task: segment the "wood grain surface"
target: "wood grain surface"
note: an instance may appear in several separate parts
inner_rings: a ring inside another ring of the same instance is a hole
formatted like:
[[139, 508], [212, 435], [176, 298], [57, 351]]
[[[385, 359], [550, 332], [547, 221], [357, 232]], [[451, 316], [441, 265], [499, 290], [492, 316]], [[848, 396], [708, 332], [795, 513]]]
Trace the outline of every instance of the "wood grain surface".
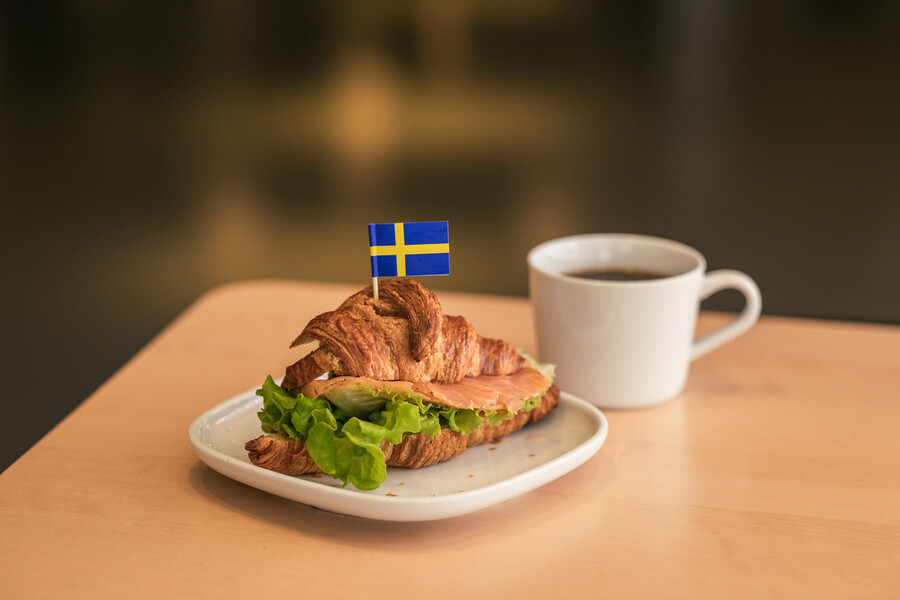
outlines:
[[[310, 318], [337, 305], [354, 287], [306, 282], [254, 281], [217, 288], [198, 300], [60, 424], [0, 476], [0, 598], [318, 597], [415, 598], [899, 598], [900, 582], [900, 327], [764, 317], [749, 333], [694, 363], [686, 391], [669, 403], [640, 411], [606, 411], [610, 432], [604, 448], [580, 468], [531, 493], [464, 517], [421, 523], [378, 522], [326, 512], [262, 492], [226, 478], [200, 463], [188, 442], [187, 429], [193, 419], [220, 402], [277, 374], [307, 350], [287, 346]], [[526, 299], [438, 293], [447, 313], [467, 315], [480, 333], [535, 351], [530, 306]], [[698, 329], [713, 328], [731, 315], [704, 313]], [[5, 402], [41, 402], [38, 396]]]

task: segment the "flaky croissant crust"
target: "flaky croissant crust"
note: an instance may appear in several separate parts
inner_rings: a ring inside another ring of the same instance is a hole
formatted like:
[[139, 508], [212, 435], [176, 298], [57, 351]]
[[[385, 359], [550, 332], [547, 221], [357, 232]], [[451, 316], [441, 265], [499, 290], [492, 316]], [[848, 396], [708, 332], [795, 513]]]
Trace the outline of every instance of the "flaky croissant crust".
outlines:
[[289, 390], [296, 389], [331, 370], [337, 375], [350, 375], [388, 381], [437, 382], [457, 382], [467, 376], [511, 374], [524, 365], [524, 359], [505, 341], [480, 337], [464, 317], [445, 315], [435, 294], [413, 279], [389, 279], [380, 286], [379, 298], [375, 299], [371, 285], [345, 300], [336, 310], [321, 314], [310, 321], [290, 347], [318, 340], [319, 347], [287, 368], [282, 386]]

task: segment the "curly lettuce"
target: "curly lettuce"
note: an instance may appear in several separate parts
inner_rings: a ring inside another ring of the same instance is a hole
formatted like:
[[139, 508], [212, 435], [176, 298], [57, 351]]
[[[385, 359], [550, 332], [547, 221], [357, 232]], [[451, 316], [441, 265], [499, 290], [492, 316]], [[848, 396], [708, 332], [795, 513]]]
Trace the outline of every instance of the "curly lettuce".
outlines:
[[[323, 396], [312, 399], [300, 393], [295, 396], [285, 391], [270, 376], [256, 393], [263, 398], [263, 408], [258, 414], [263, 431], [282, 433], [305, 442], [308, 453], [323, 472], [361, 490], [377, 489], [386, 479], [385, 457], [379, 446], [383, 439], [397, 445], [405, 435], [421, 433], [433, 438], [445, 428], [467, 435], [487, 421], [492, 427], [513, 416], [506, 411], [459, 409], [436, 405], [409, 391], [395, 392], [370, 386], [358, 388], [349, 393], [344, 388], [333, 402]], [[539, 406], [542, 394], [527, 400], [521, 410], [527, 411]]]

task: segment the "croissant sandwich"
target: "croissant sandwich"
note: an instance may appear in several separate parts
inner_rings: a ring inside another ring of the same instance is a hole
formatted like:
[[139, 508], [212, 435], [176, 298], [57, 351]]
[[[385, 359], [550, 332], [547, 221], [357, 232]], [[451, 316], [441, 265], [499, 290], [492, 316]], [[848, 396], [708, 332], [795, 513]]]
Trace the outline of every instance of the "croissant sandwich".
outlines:
[[263, 410], [258, 413], [265, 434], [244, 444], [252, 464], [289, 475], [326, 474], [366, 491], [377, 488], [386, 478], [386, 466], [419, 468], [451, 459], [469, 447], [500, 438], [544, 418], [559, 402], [559, 390], [552, 382], [552, 368], [536, 363], [501, 340], [482, 338], [464, 317], [444, 315], [436, 295], [413, 279], [389, 279], [381, 285], [378, 300], [369, 286], [348, 298], [337, 309], [312, 318], [290, 347], [318, 341], [318, 347], [287, 368], [280, 386], [269, 376], [257, 394], [263, 397]]

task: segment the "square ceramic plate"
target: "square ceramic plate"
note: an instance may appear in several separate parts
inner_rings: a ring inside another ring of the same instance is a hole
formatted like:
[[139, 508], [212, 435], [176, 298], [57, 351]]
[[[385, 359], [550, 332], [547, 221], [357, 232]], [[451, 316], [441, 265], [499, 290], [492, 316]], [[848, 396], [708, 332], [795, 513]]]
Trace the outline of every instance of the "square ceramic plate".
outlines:
[[470, 449], [450, 461], [419, 469], [388, 468], [387, 480], [377, 490], [361, 491], [326, 476], [288, 476], [251, 465], [243, 443], [262, 434], [256, 413], [261, 409], [262, 401], [253, 388], [214, 407], [196, 419], [189, 428], [189, 438], [200, 459], [213, 469], [230, 478], [268, 492], [329, 511], [373, 519], [393, 521], [419, 521], [441, 519], [469, 513], [502, 502], [548, 483], [581, 465], [599, 450], [606, 438], [608, 425], [604, 415], [593, 406], [566, 393], [561, 394], [559, 406], [543, 420], [503, 438], [496, 444], [487, 443]]

